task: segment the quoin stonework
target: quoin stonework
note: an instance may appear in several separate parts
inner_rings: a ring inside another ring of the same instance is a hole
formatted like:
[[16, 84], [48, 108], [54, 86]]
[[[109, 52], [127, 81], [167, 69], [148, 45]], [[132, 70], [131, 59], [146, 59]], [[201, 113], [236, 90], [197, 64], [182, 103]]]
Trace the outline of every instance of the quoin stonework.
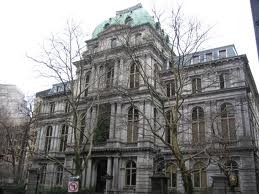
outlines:
[[[87, 163], [87, 167], [80, 176], [82, 188], [88, 188], [101, 193], [108, 191], [121, 194], [146, 193], [151, 193], [151, 177], [154, 173], [154, 159], [158, 151], [164, 155], [165, 167], [163, 171], [168, 177], [168, 184], [169, 190], [177, 190], [183, 192], [183, 185], [180, 172], [175, 161], [174, 156], [160, 139], [154, 135], [154, 129], [169, 145], [171, 141], [170, 131], [168, 133], [165, 119], [171, 120], [169, 111], [167, 119], [160, 115], [169, 110], [170, 104], [175, 103], [175, 96], [178, 82], [173, 77], [169, 38], [154, 20], [154, 18], [139, 4], [124, 10], [117, 11], [115, 16], [104, 21], [96, 27], [92, 35], [92, 39], [86, 41], [87, 47], [82, 60], [75, 62], [75, 65], [83, 64], [83, 74], [77, 76], [83, 81], [85, 89], [80, 96], [80, 104], [77, 111], [82, 114], [80, 128], [82, 147], [89, 136], [89, 129], [95, 128], [91, 156]], [[224, 175], [223, 171], [213, 161], [220, 158], [226, 167], [237, 176], [237, 183], [234, 189], [236, 193], [257, 194], [258, 164], [257, 160], [258, 136], [258, 92], [248, 62], [246, 55], [238, 55], [234, 45], [229, 45], [188, 54], [184, 60], [189, 64], [184, 67], [187, 82], [182, 89], [185, 100], [180, 111], [183, 116], [177, 127], [182, 133], [178, 135], [186, 157], [200, 149], [207, 149], [213, 159], [207, 166], [207, 160], [205, 155], [188, 159], [187, 167], [196, 169], [205, 166], [207, 167], [192, 174], [194, 191], [198, 193], [213, 188], [215, 179], [213, 177]], [[39, 184], [40, 188], [65, 187], [71, 175], [67, 170], [73, 171], [75, 167], [72, 147], [74, 143], [73, 132], [70, 126], [66, 124], [67, 119], [72, 118], [71, 109], [65, 97], [70, 91], [69, 82], [55, 84], [49, 90], [38, 92], [36, 96], [36, 102], [38, 109], [38, 117], [36, 149], [32, 168], [36, 169], [39, 174]], [[154, 106], [155, 99], [163, 99], [165, 106]], [[230, 143], [222, 147], [214, 135]], [[87, 146], [82, 151], [82, 155], [87, 153]], [[127, 41], [121, 37], [127, 33]], [[150, 88], [154, 91], [152, 96], [150, 93]], [[135, 57], [133, 61], [133, 52]]]

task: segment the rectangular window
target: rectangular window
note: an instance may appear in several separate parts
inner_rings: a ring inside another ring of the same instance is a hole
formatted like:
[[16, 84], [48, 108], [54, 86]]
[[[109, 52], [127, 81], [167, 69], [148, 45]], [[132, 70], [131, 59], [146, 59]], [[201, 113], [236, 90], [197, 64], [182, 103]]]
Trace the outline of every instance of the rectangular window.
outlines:
[[80, 117], [81, 121], [80, 119], [80, 134], [79, 141], [81, 145], [83, 142], [85, 133], [84, 133], [86, 125], [85, 121], [86, 123], [86, 113], [82, 113]]
[[225, 58], [226, 56], [226, 50], [220, 50], [219, 53], [219, 58]]
[[229, 80], [229, 75], [226, 73], [221, 73], [219, 76], [219, 81], [220, 89], [227, 88], [227, 87]]
[[84, 95], [87, 96], [88, 94], [89, 88], [90, 74], [91, 73], [87, 73], [85, 77], [85, 88]]
[[64, 152], [66, 149], [67, 143], [68, 131], [68, 127], [67, 125], [63, 125], [62, 128], [61, 134], [60, 137], [60, 147], [59, 151]]
[[52, 130], [52, 126], [48, 126], [47, 129], [45, 139], [45, 148], [44, 149], [47, 154], [50, 150], [51, 146], [52, 132], [53, 128]]
[[141, 42], [141, 33], [137, 33], [135, 36], [135, 44], [140, 44]]
[[173, 80], [169, 81], [166, 83], [166, 91], [167, 97], [175, 96], [175, 81]]
[[199, 78], [195, 78], [193, 79], [192, 80], [192, 92], [193, 94], [198, 93], [202, 92], [201, 91], [201, 79]]
[[200, 60], [199, 56], [193, 56], [192, 63], [192, 64], [196, 64], [200, 62]]
[[114, 76], [114, 68], [115, 67], [111, 66], [107, 68], [106, 77], [106, 88], [111, 88], [113, 86]]
[[50, 112], [51, 114], [55, 112], [55, 104], [56, 103], [52, 102], [50, 104]]
[[66, 101], [65, 104], [65, 113], [69, 113], [70, 111], [70, 105], [68, 101]]
[[206, 60], [207, 61], [211, 61], [212, 59], [212, 53], [210, 52], [211, 53], [207, 53], [205, 54]]
[[118, 39], [114, 38], [112, 39], [111, 40], [111, 48], [113, 48], [117, 46], [117, 40]]

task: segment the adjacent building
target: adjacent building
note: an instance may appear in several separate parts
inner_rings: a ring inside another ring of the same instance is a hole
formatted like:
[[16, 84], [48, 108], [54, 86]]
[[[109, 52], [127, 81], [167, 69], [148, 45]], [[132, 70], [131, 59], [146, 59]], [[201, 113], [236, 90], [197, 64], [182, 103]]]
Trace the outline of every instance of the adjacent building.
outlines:
[[[18, 176], [24, 176], [23, 171], [26, 166], [25, 161], [25, 153], [21, 155], [21, 150], [23, 137], [25, 130], [24, 125], [28, 120], [26, 109], [26, 103], [24, 94], [14, 85], [4, 84], [0, 84], [0, 134], [1, 138], [0, 147], [0, 184], [13, 183]], [[19, 168], [20, 175], [17, 174]]]
[[[91, 157], [88, 161], [87, 167], [82, 174], [82, 187], [92, 189], [97, 192], [112, 191], [122, 194], [147, 193], [151, 192], [151, 179], [154, 169], [153, 159], [159, 147], [165, 158], [169, 189], [183, 191], [183, 186], [180, 172], [175, 163], [175, 159], [164, 144], [151, 133], [151, 126], [159, 131], [166, 142], [170, 143], [170, 134], [163, 123], [164, 119], [159, 112], [168, 111], [170, 104], [175, 103], [176, 87], [169, 55], [170, 48], [168, 38], [160, 27], [143, 7], [139, 4], [121, 11], [117, 11], [115, 17], [107, 19], [97, 26], [93, 33], [91, 40], [86, 41], [88, 50], [83, 54], [84, 72], [84, 78], [86, 90], [82, 95], [81, 102], [78, 111], [85, 114], [81, 127], [85, 131], [90, 129], [95, 118], [105, 117], [105, 122], [100, 124], [100, 129], [95, 137]], [[189, 55], [189, 64], [186, 68], [188, 83], [184, 86], [183, 93], [185, 97], [181, 111], [183, 116], [179, 130], [186, 131], [179, 137], [186, 148], [186, 155], [196, 149], [196, 143], [208, 140], [215, 134], [229, 141], [233, 139], [234, 143], [225, 155], [232, 158], [225, 163], [239, 177], [236, 192], [247, 194], [257, 193], [258, 167], [258, 93], [248, 62], [246, 55], [238, 55], [234, 45], [220, 47], [202, 51]], [[40, 169], [40, 175], [39, 182], [42, 187], [48, 188], [57, 186], [66, 187], [69, 175], [60, 164], [64, 164], [65, 169], [74, 170], [73, 151], [69, 148], [73, 143], [72, 131], [65, 123], [70, 111], [64, 93], [64, 88], [62, 84], [56, 84], [50, 89], [36, 94], [36, 100], [39, 105], [39, 124], [36, 129], [37, 133], [36, 149], [37, 153], [33, 160], [33, 167]], [[204, 189], [213, 187], [213, 176], [223, 174], [216, 164], [210, 164], [205, 171], [196, 173], [192, 176], [195, 192], [199, 193]], [[127, 43], [131, 44], [141, 68], [129, 57], [121, 40], [126, 31], [129, 38]], [[165, 107], [158, 109], [151, 100], [156, 96], [151, 96], [147, 82], [165, 101]], [[188, 162], [188, 167], [192, 168], [203, 164], [203, 157], [198, 157]], [[47, 159], [46, 155], [54, 157], [58, 162]], [[148, 78], [148, 82], [140, 75], [142, 71]], [[98, 99], [98, 102], [90, 103], [92, 99]], [[164, 83], [162, 89], [157, 83]], [[215, 150], [219, 148], [215, 142]], [[107, 175], [112, 178], [106, 180]], [[218, 132], [212, 133], [212, 129]]]
[[255, 34], [257, 48], [258, 56], [259, 58], [259, 10], [258, 12], [259, 8], [259, 1], [257, 0], [250, 0], [250, 2], [252, 13], [253, 22]]

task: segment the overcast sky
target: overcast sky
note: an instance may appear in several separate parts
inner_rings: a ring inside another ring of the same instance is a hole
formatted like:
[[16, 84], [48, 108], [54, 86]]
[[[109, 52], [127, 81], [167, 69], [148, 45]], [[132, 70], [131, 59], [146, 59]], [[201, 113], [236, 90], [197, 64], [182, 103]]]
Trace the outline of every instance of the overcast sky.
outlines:
[[[116, 11], [141, 3], [147, 11], [151, 14], [154, 6], [158, 9], [168, 11], [172, 8], [172, 3], [176, 0], [21, 0], [0, 1], [0, 53], [1, 58], [0, 63], [0, 83], [9, 84], [15, 84], [23, 91], [26, 96], [41, 90], [48, 89], [53, 83], [39, 76], [35, 69], [36, 64], [29, 60], [26, 56], [40, 52], [41, 45], [49, 37], [51, 33], [61, 32], [64, 28], [67, 19], [73, 18], [77, 23], [80, 23], [82, 28], [85, 33], [85, 39], [89, 39], [92, 32], [97, 25], [104, 20], [115, 15]], [[236, 46], [238, 54], [247, 54], [248, 58], [257, 86], [259, 86], [259, 67], [257, 55], [251, 14], [249, 0], [178, 0], [178, 2], [183, 2], [184, 14], [197, 17], [205, 27], [213, 26], [209, 35], [209, 39], [204, 48], [210, 48], [232, 44]]]

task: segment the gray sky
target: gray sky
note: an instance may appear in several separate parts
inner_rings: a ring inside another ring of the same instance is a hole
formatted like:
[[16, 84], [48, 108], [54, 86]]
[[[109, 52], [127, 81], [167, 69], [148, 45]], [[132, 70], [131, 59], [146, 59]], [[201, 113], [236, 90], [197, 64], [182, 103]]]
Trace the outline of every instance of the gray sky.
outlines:
[[[141, 3], [147, 11], [151, 14], [154, 6], [159, 10], [171, 11], [172, 3], [176, 0], [77, 0], [9, 0], [0, 2], [0, 22], [1, 26], [0, 35], [0, 57], [1, 55], [0, 83], [11, 84], [16, 84], [27, 96], [41, 90], [48, 89], [53, 83], [39, 76], [35, 69], [36, 64], [31, 61], [26, 57], [26, 53], [33, 56], [40, 52], [41, 44], [49, 37], [51, 33], [61, 32], [65, 26], [66, 20], [72, 18], [80, 24], [86, 34], [85, 39], [89, 39], [92, 32], [96, 26], [105, 19], [114, 16], [116, 11]], [[251, 14], [249, 0], [178, 0], [178, 2], [184, 2], [183, 9], [186, 15], [197, 17], [205, 27], [213, 26], [209, 35], [209, 39], [204, 48], [210, 48], [232, 44], [235, 44], [238, 54], [247, 54], [251, 69], [258, 86], [259, 84], [259, 67], [257, 55]]]

